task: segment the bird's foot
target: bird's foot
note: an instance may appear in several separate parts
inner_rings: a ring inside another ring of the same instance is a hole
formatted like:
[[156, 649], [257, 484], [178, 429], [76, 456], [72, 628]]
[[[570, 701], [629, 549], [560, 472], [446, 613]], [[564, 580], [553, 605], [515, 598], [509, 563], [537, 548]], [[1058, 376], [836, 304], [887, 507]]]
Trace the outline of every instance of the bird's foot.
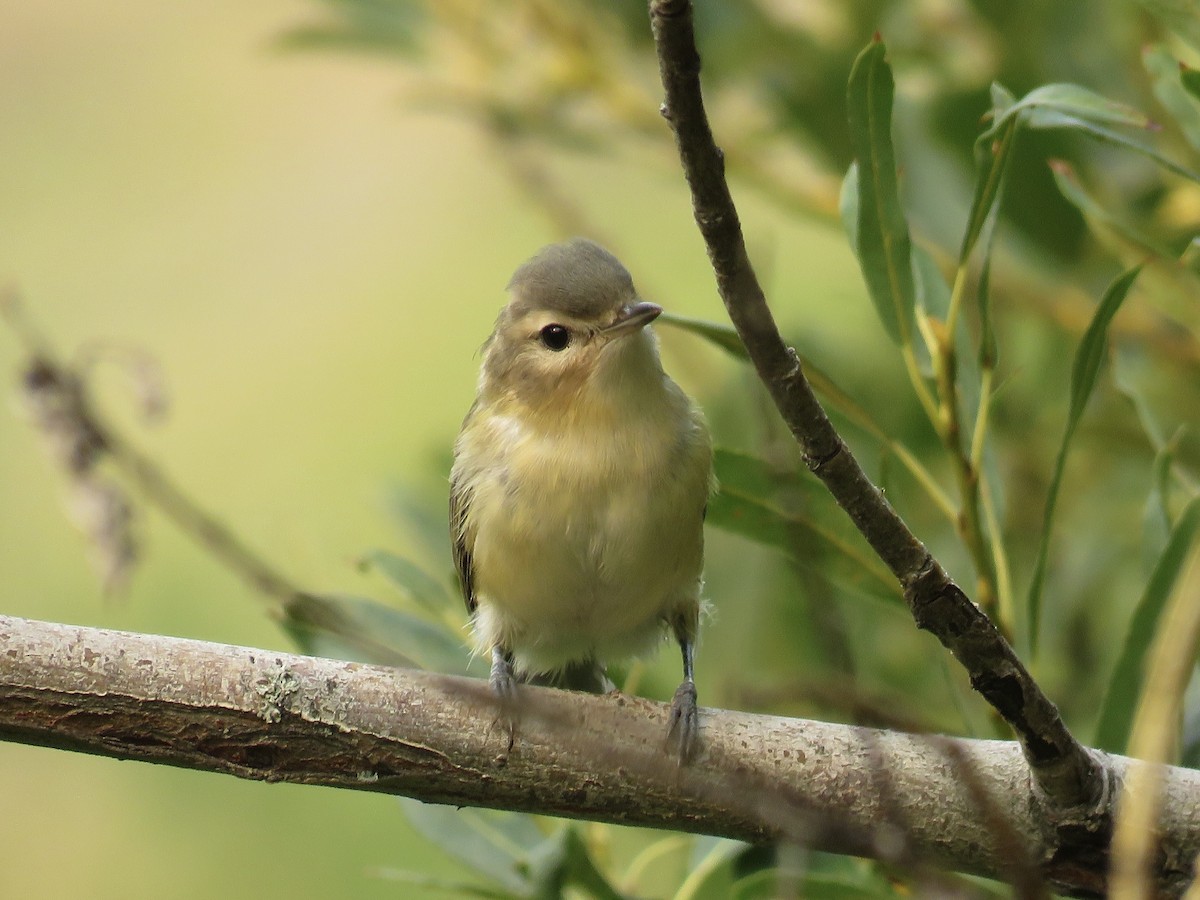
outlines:
[[676, 752], [680, 766], [690, 763], [698, 747], [699, 730], [696, 686], [692, 680], [685, 680], [677, 689], [672, 700], [667, 738], [666, 742], [669, 750]]
[[511, 657], [499, 648], [494, 648], [492, 655], [492, 663], [489, 676], [489, 686], [499, 702], [500, 710], [495, 723], [506, 728], [508, 736], [506, 754], [511, 751], [515, 742], [516, 724], [517, 679], [514, 673]]
[[499, 660], [494, 660], [489, 674], [489, 686], [499, 701], [506, 706], [515, 703], [517, 690], [517, 680], [512, 670], [511, 664], [501, 657]]

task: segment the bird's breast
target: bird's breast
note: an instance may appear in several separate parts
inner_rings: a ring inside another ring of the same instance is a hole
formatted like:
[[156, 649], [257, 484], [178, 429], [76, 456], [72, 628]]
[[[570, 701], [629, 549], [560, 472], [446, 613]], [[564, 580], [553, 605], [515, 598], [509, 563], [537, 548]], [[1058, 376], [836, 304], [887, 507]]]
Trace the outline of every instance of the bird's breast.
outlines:
[[604, 653], [606, 648], [654, 628], [667, 607], [698, 595], [702, 555], [702, 510], [706, 501], [710, 462], [706, 435], [694, 430], [686, 409], [679, 414], [624, 423], [619, 429], [564, 428], [551, 433], [523, 427], [520, 421], [496, 415], [479, 434], [487, 436], [478, 448], [471, 506], [476, 584], [481, 606], [520, 653], [522, 644], [543, 651], [540, 656], [567, 659]]

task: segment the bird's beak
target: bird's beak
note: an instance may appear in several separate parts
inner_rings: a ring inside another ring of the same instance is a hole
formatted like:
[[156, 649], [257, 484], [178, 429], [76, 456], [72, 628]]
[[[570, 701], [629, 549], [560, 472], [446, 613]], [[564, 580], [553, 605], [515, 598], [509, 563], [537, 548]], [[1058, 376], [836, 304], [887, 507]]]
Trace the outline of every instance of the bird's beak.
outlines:
[[613, 338], [632, 333], [646, 326], [659, 316], [664, 311], [661, 306], [646, 301], [640, 301], [623, 308], [614, 322], [600, 331], [606, 338]]

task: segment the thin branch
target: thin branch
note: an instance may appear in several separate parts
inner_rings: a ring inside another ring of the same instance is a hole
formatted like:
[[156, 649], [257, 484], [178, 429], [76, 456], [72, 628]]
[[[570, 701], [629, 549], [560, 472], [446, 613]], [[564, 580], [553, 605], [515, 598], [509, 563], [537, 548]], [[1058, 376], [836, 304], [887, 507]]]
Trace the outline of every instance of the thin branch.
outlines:
[[[62, 362], [28, 320], [15, 293], [0, 296], [0, 318], [8, 323], [29, 354], [21, 382], [24, 396], [39, 430], [54, 448], [60, 464], [72, 480], [93, 479], [98, 464], [109, 459], [144, 496], [205, 550], [257, 590], [277, 602], [271, 612], [282, 616], [295, 604], [302, 604], [309, 598], [280, 571], [252, 550], [235, 532], [193, 500], [156, 463], [113, 429], [94, 407], [84, 367]], [[116, 544], [117, 539], [106, 532], [117, 530], [112, 526], [93, 530], [92, 540]], [[134, 555], [131, 550], [118, 564], [131, 567]], [[122, 492], [116, 492], [122, 503], [129, 505]]]
[[[667, 705], [615, 693], [601, 697], [523, 686], [515, 744], [508, 750], [508, 735], [486, 682], [188, 640], [0, 617], [0, 739], [235, 775], [242, 778], [312, 784], [406, 795], [428, 802], [481, 806], [717, 835], [755, 842], [780, 839], [835, 852], [935, 865], [1007, 879], [1022, 867], [1013, 854], [1035, 862], [1051, 888], [1084, 897], [1102, 889], [1104, 839], [1087, 831], [1055, 835], [1028, 801], [1029, 770], [1016, 743], [939, 738], [720, 710], [702, 710], [704, 744], [698, 760], [681, 770], [662, 746]], [[1159, 879], [1165, 892], [1178, 894], [1186, 885], [1200, 839], [1200, 771], [1166, 769]], [[1113, 770], [1122, 773], [1129, 761], [1111, 756]]]
[[693, 200], [695, 218], [706, 244], [720, 293], [730, 317], [781, 414], [799, 444], [808, 466], [823, 482], [901, 584], [917, 625], [935, 635], [965, 667], [973, 685], [1012, 727], [1021, 742], [1039, 788], [1061, 816], [1063, 826], [1108, 830], [1112, 821], [1094, 815], [1107, 807], [1114, 785], [1100, 760], [1075, 740], [1050, 702], [989, 618], [954, 583], [865, 474], [818, 403], [794, 350], [784, 344], [748, 257], [738, 217], [725, 177], [722, 153], [714, 141], [701, 97], [700, 60], [694, 39], [692, 4], [686, 0], [651, 0], [650, 13], [666, 97], [662, 112], [672, 128]]

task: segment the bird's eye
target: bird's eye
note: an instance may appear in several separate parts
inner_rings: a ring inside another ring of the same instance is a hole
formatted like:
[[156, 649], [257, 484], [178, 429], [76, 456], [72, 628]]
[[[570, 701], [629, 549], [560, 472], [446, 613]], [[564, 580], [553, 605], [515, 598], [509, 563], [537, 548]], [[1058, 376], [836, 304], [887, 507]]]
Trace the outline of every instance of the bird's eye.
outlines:
[[540, 339], [544, 346], [551, 350], [556, 352], [564, 350], [569, 345], [571, 338], [570, 330], [559, 324], [548, 324], [539, 331]]

